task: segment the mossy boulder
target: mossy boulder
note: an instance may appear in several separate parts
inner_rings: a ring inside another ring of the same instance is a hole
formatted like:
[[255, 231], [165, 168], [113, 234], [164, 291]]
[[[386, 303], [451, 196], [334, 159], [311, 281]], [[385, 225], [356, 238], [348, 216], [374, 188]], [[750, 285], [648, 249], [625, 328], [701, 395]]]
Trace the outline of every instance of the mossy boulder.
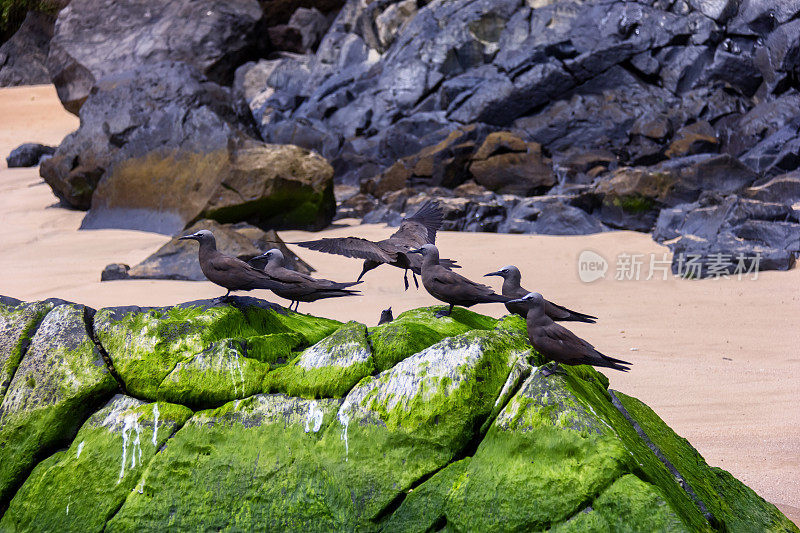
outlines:
[[204, 530], [327, 531], [337, 530], [343, 523], [354, 523], [348, 512], [350, 493], [348, 487], [327, 475], [323, 458], [314, 452], [321, 436], [335, 420], [340, 400], [307, 400], [277, 395], [259, 395], [247, 399], [230, 403], [218, 409], [196, 413], [175, 435], [147, 467], [141, 482], [141, 491], [131, 491], [121, 510], [107, 523], [106, 531]]
[[110, 397], [117, 388], [117, 384], [106, 366], [100, 353], [87, 332], [84, 320], [85, 307], [73, 304], [63, 304], [55, 307], [45, 316], [32, 338], [31, 343], [17, 369], [0, 406], [0, 510], [5, 505], [18, 486], [39, 461], [70, 441], [84, 420]]
[[91, 416], [78, 432], [68, 449], [55, 453], [37, 465], [0, 522], [0, 531], [102, 531], [106, 523], [122, 505], [131, 493], [142, 490], [139, 482], [147, 466], [162, 446], [192, 414], [188, 408], [168, 403], [146, 403], [118, 394], [104, 407]]
[[0, 401], [1, 403], [25, 351], [29, 345], [34, 332], [45, 315], [53, 306], [53, 302], [39, 302], [27, 303], [0, 295]]
[[108, 353], [128, 392], [137, 397], [152, 401], [159, 399], [174, 401], [182, 394], [191, 394], [182, 402], [200, 406], [216, 406], [235, 398], [240, 398], [260, 392], [261, 379], [268, 368], [264, 363], [275, 361], [280, 357], [289, 358], [295, 348], [315, 343], [331, 333], [341, 324], [337, 321], [294, 313], [276, 305], [249, 297], [234, 297], [231, 304], [211, 300], [199, 301], [168, 308], [110, 308], [98, 310], [94, 320], [94, 328], [99, 341]]
[[448, 337], [453, 336], [472, 330], [489, 330], [496, 326], [497, 320], [457, 306], [449, 316], [437, 318], [433, 315], [441, 309], [440, 305], [406, 311], [389, 323], [369, 328], [369, 339], [373, 348], [376, 368], [381, 371], [390, 368], [400, 361]]
[[[194, 302], [172, 308], [92, 310], [63, 302], [26, 304], [2, 298], [0, 310], [12, 325], [0, 330], [0, 346], [16, 346], [19, 364], [0, 408], [0, 531], [132, 531], [181, 530], [382, 531], [752, 531], [799, 532], [787, 518], [727, 472], [709, 466], [695, 450], [640, 401], [609, 389], [606, 377], [589, 366], [568, 367], [563, 374], [544, 376], [539, 366], [545, 361], [528, 346], [523, 320], [513, 315], [497, 320], [456, 308], [451, 318], [435, 319], [433, 307], [403, 314], [394, 328], [339, 322], [293, 313], [253, 298], [235, 298], [229, 302]], [[43, 319], [34, 321], [35, 309], [42, 309]]]
[[310, 398], [333, 397], [342, 397], [363, 378], [373, 373], [375, 367], [371, 347], [366, 337], [367, 329], [365, 325], [351, 321], [344, 325], [331, 335], [305, 350], [289, 364], [267, 374], [263, 388], [267, 392], [282, 392], [290, 395]]

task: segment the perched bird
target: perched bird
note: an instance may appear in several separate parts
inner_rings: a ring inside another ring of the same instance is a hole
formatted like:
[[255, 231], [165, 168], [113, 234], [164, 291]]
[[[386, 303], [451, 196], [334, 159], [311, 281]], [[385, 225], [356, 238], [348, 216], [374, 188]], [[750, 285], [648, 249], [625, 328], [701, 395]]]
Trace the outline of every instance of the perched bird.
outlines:
[[299, 310], [299, 302], [312, 302], [320, 299], [360, 295], [359, 291], [347, 288], [362, 282], [348, 282], [340, 283], [325, 279], [319, 279], [284, 267], [284, 256], [280, 250], [274, 248], [253, 259], [266, 259], [264, 270], [271, 280], [278, 283], [279, 287], [271, 289], [277, 296], [291, 301], [289, 309], [295, 304], [295, 311]]
[[522, 303], [528, 306], [526, 321], [528, 338], [532, 346], [541, 354], [555, 363], [551, 369], [544, 370], [543, 374], [547, 376], [559, 370], [559, 363], [570, 365], [580, 365], [584, 364], [609, 368], [626, 372], [632, 363], [604, 355], [595, 349], [592, 345], [578, 337], [570, 331], [559, 324], [555, 323], [545, 312], [545, 301], [540, 293], [530, 293], [522, 298], [510, 301], [509, 303]]
[[[420, 273], [421, 260], [419, 256], [410, 255], [409, 251], [425, 244], [434, 244], [437, 230], [442, 226], [443, 214], [438, 202], [428, 200], [411, 216], [403, 219], [398, 230], [387, 239], [376, 242], [356, 237], [328, 238], [312, 241], [293, 243], [306, 248], [327, 253], [363, 259], [362, 271], [356, 281], [360, 281], [367, 272], [383, 264], [388, 264], [403, 269], [405, 290], [409, 287], [407, 272], [411, 269], [415, 287], [420, 287], [415, 276]], [[444, 259], [440, 262], [448, 268], [460, 268], [452, 260]]]
[[425, 289], [435, 298], [449, 304], [449, 309], [437, 312], [436, 317], [449, 316], [455, 304], [467, 307], [480, 303], [507, 302], [511, 298], [496, 294], [490, 287], [476, 283], [440, 265], [438, 248], [432, 244], [425, 244], [424, 246], [410, 252], [422, 255], [421, 276]]
[[392, 308], [390, 307], [382, 311], [379, 320], [378, 325], [381, 325], [393, 321], [393, 317]]
[[280, 284], [272, 279], [262, 271], [255, 268], [240, 259], [219, 252], [216, 247], [216, 241], [211, 231], [201, 230], [193, 234], [180, 237], [179, 240], [196, 240], [199, 244], [199, 260], [202, 272], [212, 282], [227, 289], [227, 293], [221, 299], [227, 299], [232, 291], [248, 291], [254, 289], [268, 289], [273, 290], [280, 288]]
[[[521, 287], [521, 274], [518, 268], [512, 265], [509, 265], [497, 271], [485, 274], [484, 277], [493, 276], [499, 276], [503, 278], [502, 295], [513, 298], [521, 298], [531, 292]], [[544, 299], [544, 308], [547, 316], [556, 321], [576, 321], [590, 323], [596, 323], [597, 317], [574, 311]], [[509, 312], [520, 316], [526, 319], [528, 306], [520, 303], [512, 303], [506, 302], [506, 307]]]

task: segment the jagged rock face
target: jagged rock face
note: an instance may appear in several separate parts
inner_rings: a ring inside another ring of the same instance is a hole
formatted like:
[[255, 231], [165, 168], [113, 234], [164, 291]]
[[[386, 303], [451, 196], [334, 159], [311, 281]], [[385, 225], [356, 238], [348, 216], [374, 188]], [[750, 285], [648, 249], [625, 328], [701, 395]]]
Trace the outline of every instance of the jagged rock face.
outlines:
[[538, 367], [543, 361], [528, 347], [522, 319], [513, 315], [497, 321], [457, 307], [451, 318], [435, 319], [434, 308], [413, 310], [376, 329], [300, 315], [249, 297], [224, 305], [206, 301], [159, 309], [120, 308], [92, 311], [59, 301], [28, 304], [0, 297], [0, 348], [19, 346], [23, 336], [33, 337], [30, 347], [15, 348], [22, 358], [0, 409], [1, 530], [11, 531], [36, 527], [43, 530], [130, 531], [174, 529], [420, 531], [432, 530], [679, 531], [738, 530], [799, 531], [775, 508], [724, 471], [709, 467], [694, 449], [641, 402], [610, 389], [604, 376], [589, 367], [569, 367], [564, 375], [543, 376]]
[[39, 172], [59, 198], [75, 208], [90, 209], [82, 224], [84, 228], [127, 228], [174, 234], [199, 217], [213, 218], [222, 222], [248, 221], [265, 226], [319, 228], [329, 223], [335, 209], [332, 187], [332, 168], [319, 156], [297, 147], [266, 145], [252, 139], [249, 121], [227, 89], [209, 81], [190, 65], [175, 62], [154, 64], [106, 77], [99, 81], [80, 113], [82, 127], [65, 138], [53, 157], [42, 164]]
[[218, 1], [212, 0], [163, 2], [148, 0], [139, 0], [121, 3], [92, 0], [73, 0], [58, 15], [47, 63], [60, 99], [68, 111], [77, 114], [96, 81], [108, 75], [167, 60], [186, 61], [214, 81], [229, 82], [236, 67], [246, 56], [266, 48], [262, 9], [255, 0]]
[[49, 41], [53, 34], [55, 16], [39, 12], [29, 11], [21, 26], [11, 38], [0, 46], [0, 87], [40, 84], [50, 83], [50, 78], [46, 63], [49, 47]]

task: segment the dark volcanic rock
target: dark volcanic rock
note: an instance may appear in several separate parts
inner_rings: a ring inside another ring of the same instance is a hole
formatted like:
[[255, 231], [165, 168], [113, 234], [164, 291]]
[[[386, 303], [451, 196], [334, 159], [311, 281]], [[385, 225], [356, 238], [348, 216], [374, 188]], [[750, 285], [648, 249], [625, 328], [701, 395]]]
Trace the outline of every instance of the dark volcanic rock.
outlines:
[[800, 170], [777, 176], [761, 183], [758, 183], [742, 192], [744, 197], [769, 202], [785, 203], [790, 205], [794, 203], [800, 202]]
[[26, 16], [21, 26], [11, 38], [0, 46], [0, 87], [40, 84], [50, 83], [50, 76], [46, 66], [46, 61], [55, 22], [55, 16], [39, 12], [31, 11]]
[[789, 205], [741, 198], [734, 196], [723, 197], [713, 194], [705, 194], [696, 202], [662, 210], [653, 233], [654, 239], [660, 242], [679, 239], [668, 244], [674, 254], [672, 268], [675, 273], [692, 277], [703, 277], [743, 273], [736, 269], [783, 270], [791, 268], [800, 252], [800, 224], [797, 215]]
[[207, 80], [186, 63], [160, 63], [104, 78], [99, 82], [81, 111], [81, 127], [65, 138], [53, 157], [41, 166], [40, 173], [61, 199], [78, 209], [91, 207], [82, 228], [118, 227], [174, 234], [202, 215], [223, 222], [247, 221], [268, 227], [324, 227], [332, 218], [335, 209], [332, 186], [332, 169], [321, 157], [294, 146], [269, 146], [251, 139], [251, 124], [239, 101], [232, 100], [227, 89]]
[[61, 100], [67, 110], [77, 113], [96, 81], [108, 75], [167, 60], [186, 61], [217, 82], [230, 82], [234, 69], [252, 53], [265, 49], [267, 43], [262, 10], [256, 0], [219, 1], [215, 0], [179, 0], [167, 2], [140, 0], [129, 2], [110, 2], [94, 0], [73, 0], [58, 16], [47, 62], [49, 70]]
[[797, 169], [800, 164], [800, 115], [795, 115], [787, 124], [765, 138], [751, 149], [744, 153], [741, 158], [743, 162], [756, 172], [769, 176], [773, 176]]
[[19, 146], [12, 151], [6, 159], [9, 168], [22, 167], [31, 167], [39, 165], [43, 158], [48, 157], [55, 153], [56, 149], [55, 147], [48, 146], [37, 143], [26, 143]]
[[504, 194], [531, 195], [537, 192], [544, 192], [556, 183], [551, 162], [542, 155], [541, 146], [536, 143], [527, 143], [518, 137], [508, 132], [497, 132], [489, 135], [472, 157], [469, 170], [476, 182], [490, 190]]
[[607, 178], [602, 179], [595, 187], [595, 192], [603, 197], [600, 219], [611, 227], [641, 231], [651, 231], [661, 208], [696, 200], [703, 191], [714, 191], [724, 194], [739, 192], [754, 182], [758, 176], [737, 160], [727, 155], [703, 154], [673, 159], [655, 166], [644, 168], [622, 168]]
[[498, 231], [506, 233], [516, 233], [558, 235], [579, 235], [597, 233], [608, 230], [598, 219], [593, 217], [581, 209], [567, 204], [552, 197], [541, 197], [524, 199], [509, 210], [506, 220], [498, 226]]
[[[102, 281], [121, 279], [166, 279], [196, 281], [206, 280], [197, 260], [197, 246], [192, 246], [192, 241], [179, 241], [177, 237], [204, 229], [211, 230], [216, 238], [218, 249], [227, 254], [248, 261], [271, 248], [279, 248], [284, 255], [287, 267], [303, 273], [312, 273], [314, 269], [291, 252], [274, 231], [265, 232], [257, 228], [246, 225], [224, 225], [211, 220], [201, 220], [177, 235], [148, 258], [132, 268], [126, 265], [112, 264], [107, 266], [100, 277]], [[263, 268], [263, 261], [251, 263], [257, 268]]]

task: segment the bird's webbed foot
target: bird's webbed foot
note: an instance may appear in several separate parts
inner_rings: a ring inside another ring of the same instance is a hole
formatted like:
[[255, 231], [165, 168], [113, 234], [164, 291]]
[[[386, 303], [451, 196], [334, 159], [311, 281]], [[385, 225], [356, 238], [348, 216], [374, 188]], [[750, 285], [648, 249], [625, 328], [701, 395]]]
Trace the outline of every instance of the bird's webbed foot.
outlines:
[[449, 308], [438, 311], [435, 315], [436, 318], [440, 318], [445, 317], [450, 315], [453, 309], [453, 308], [452, 304]]
[[542, 371], [542, 375], [545, 377], [555, 374], [567, 375], [566, 371], [557, 364], [559, 363], [555, 363], [549, 368], [545, 368], [543, 367]]

